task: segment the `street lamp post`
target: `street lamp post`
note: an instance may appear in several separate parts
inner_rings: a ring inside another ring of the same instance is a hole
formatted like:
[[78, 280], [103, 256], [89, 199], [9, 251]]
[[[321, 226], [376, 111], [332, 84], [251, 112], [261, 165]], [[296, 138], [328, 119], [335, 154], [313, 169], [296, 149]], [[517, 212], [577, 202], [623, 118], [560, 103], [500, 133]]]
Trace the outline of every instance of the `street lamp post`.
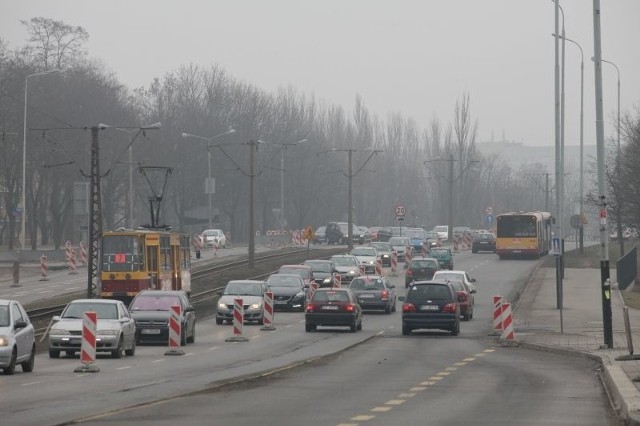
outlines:
[[58, 69], [53, 69], [28, 75], [26, 76], [25, 81], [24, 112], [24, 121], [23, 144], [22, 179], [22, 190], [21, 199], [22, 209], [21, 232], [21, 249], [25, 250], [25, 237], [26, 231], [25, 227], [26, 221], [26, 159], [27, 133], [28, 87], [28, 78], [62, 72], [64, 70]]
[[295, 146], [302, 143], [307, 142], [306, 138], [293, 143], [274, 143], [282, 147], [281, 156], [281, 184], [280, 215], [280, 224], [283, 230], [285, 226], [285, 190], [284, 192], [285, 184], [285, 154], [287, 147], [291, 146]]
[[[212, 178], [211, 173], [211, 145], [207, 145], [208, 169], [208, 176], [207, 183], [205, 186], [208, 196], [208, 219], [209, 229], [213, 228], [212, 219], [212, 199], [213, 189], [211, 183]], [[229, 128], [228, 130], [222, 133], [215, 135], [211, 137], [204, 137], [189, 133], [182, 133], [182, 138], [194, 138], [208, 141], [210, 143], [214, 140], [225, 135], [235, 133], [235, 128]]]

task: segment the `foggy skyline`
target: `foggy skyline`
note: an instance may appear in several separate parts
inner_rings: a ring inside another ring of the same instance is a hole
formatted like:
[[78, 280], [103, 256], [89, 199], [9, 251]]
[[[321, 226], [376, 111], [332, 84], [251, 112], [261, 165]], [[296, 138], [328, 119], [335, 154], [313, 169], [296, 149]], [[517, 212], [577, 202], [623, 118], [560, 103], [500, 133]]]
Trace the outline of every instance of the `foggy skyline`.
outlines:
[[[289, 86], [320, 101], [352, 111], [356, 95], [361, 95], [368, 110], [385, 121], [390, 113], [399, 113], [425, 128], [434, 117], [447, 126], [452, 121], [456, 102], [468, 91], [471, 103], [471, 117], [478, 120], [478, 142], [504, 139], [531, 145], [554, 146], [554, 8], [553, 1], [465, 0], [446, 2], [427, 1], [337, 0], [311, 1], [290, 0], [202, 1], [128, 1], [30, 0], [19, 2], [1, 0], [0, 35], [12, 49], [25, 45], [28, 33], [20, 21], [42, 16], [85, 28], [89, 34], [88, 53], [130, 89], [145, 86], [184, 65], [195, 64], [206, 67], [217, 63], [235, 78], [268, 91]], [[602, 56], [620, 68], [622, 114], [640, 106], [640, 50], [633, 44], [640, 39], [640, 26], [634, 24], [640, 14], [640, 1], [624, 0], [613, 2], [601, 1]], [[565, 13], [566, 36], [580, 43], [584, 51], [585, 87], [585, 144], [595, 144], [595, 126], [592, 0], [560, 0]], [[568, 145], [579, 144], [580, 54], [576, 45], [566, 42], [566, 91], [565, 140]], [[617, 74], [614, 66], [603, 64], [605, 138], [616, 138]]]

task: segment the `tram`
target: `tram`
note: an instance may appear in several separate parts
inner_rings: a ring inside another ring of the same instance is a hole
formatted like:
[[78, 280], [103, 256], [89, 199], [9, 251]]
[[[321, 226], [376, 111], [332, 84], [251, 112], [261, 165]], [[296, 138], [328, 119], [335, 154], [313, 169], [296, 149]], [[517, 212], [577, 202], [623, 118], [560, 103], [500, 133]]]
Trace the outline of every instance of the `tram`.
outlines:
[[167, 290], [184, 290], [190, 295], [191, 288], [190, 240], [188, 235], [172, 231], [168, 229], [148, 229], [143, 228], [134, 230], [120, 229], [116, 231], [105, 232], [102, 237], [101, 256], [101, 273], [100, 296], [104, 298], [118, 299], [127, 303], [141, 291], [146, 289]]

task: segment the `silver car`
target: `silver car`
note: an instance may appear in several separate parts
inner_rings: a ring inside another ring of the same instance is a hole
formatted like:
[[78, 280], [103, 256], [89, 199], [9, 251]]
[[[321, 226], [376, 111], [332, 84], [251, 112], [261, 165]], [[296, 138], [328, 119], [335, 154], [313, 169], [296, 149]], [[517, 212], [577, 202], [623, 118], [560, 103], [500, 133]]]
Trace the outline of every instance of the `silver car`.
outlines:
[[83, 312], [97, 312], [96, 352], [110, 352], [113, 358], [122, 358], [125, 354], [132, 357], [135, 353], [135, 323], [123, 302], [109, 299], [79, 299], [68, 303], [61, 315], [52, 317], [54, 322], [49, 333], [49, 356], [57, 359], [63, 350], [68, 356], [72, 356], [81, 349], [83, 322]]
[[20, 303], [15, 300], [8, 300], [0, 299], [0, 367], [5, 375], [9, 375], [14, 374], [16, 365], [20, 364], [22, 368], [23, 372], [32, 372], [34, 368], [35, 352], [35, 345], [34, 328], [30, 321], [26, 312]]

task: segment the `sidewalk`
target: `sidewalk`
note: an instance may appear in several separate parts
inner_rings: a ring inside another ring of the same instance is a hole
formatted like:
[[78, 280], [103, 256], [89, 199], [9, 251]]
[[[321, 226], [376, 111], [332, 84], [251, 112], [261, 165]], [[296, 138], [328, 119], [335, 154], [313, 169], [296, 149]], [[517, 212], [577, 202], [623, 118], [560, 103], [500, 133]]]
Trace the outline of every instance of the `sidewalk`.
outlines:
[[[640, 425], [640, 389], [636, 380], [640, 380], [640, 360], [621, 361], [617, 358], [630, 355], [624, 325], [622, 296], [619, 290], [613, 289], [611, 297], [613, 333], [613, 348], [604, 348], [604, 338], [600, 273], [600, 269], [566, 269], [563, 287], [563, 310], [557, 309], [556, 281], [555, 268], [541, 268], [535, 271], [526, 289], [517, 303], [513, 316], [516, 341], [522, 346], [559, 352], [577, 354], [594, 359], [602, 363], [602, 376], [617, 414], [629, 424]], [[640, 310], [629, 308], [629, 317], [631, 326], [634, 354], [640, 356]], [[615, 279], [615, 270], [611, 270], [611, 277]]]

